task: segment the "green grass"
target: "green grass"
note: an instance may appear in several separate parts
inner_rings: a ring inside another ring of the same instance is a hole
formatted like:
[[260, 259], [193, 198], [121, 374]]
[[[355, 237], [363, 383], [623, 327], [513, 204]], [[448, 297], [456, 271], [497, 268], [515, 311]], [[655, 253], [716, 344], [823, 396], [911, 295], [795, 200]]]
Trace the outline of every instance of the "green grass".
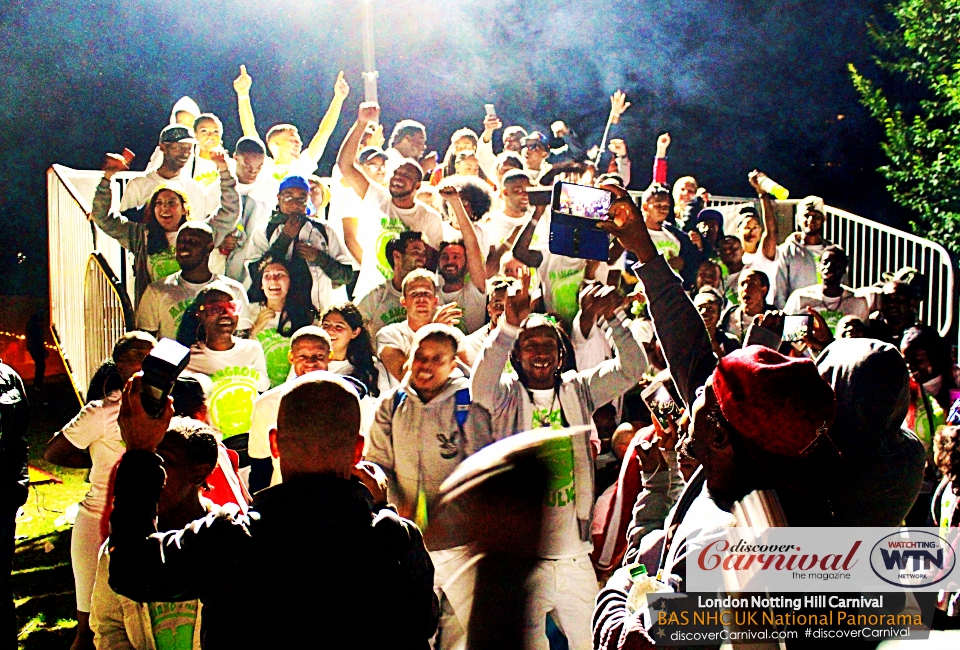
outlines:
[[65, 518], [68, 509], [81, 501], [89, 488], [86, 478], [87, 471], [57, 467], [41, 460], [46, 441], [80, 409], [67, 379], [48, 378], [44, 405], [31, 393], [31, 426], [28, 436], [30, 464], [56, 475], [64, 483], [30, 487], [28, 500], [17, 523], [18, 540], [13, 565], [12, 583], [20, 634], [21, 649], [30, 650], [62, 649], [69, 647], [75, 633], [76, 621], [76, 605], [72, 570], [70, 562], [70, 538], [72, 526]]

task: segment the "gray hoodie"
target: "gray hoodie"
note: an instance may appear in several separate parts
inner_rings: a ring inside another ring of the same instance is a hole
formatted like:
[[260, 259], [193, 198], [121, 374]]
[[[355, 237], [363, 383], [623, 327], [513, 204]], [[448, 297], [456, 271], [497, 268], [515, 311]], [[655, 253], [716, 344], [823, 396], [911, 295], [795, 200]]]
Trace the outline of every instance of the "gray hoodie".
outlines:
[[[778, 268], [776, 282], [776, 289], [775, 306], [782, 309], [791, 295], [795, 290], [820, 283], [817, 276], [817, 260], [804, 244], [802, 232], [793, 232], [778, 248]], [[825, 247], [832, 245], [830, 241], [823, 239], [821, 244]]]
[[[428, 550], [435, 551], [454, 547], [468, 542], [463, 533], [461, 514], [452, 505], [441, 513], [438, 509], [441, 484], [470, 453], [492, 442], [489, 413], [477, 403], [470, 404], [462, 435], [455, 416], [457, 391], [470, 388], [470, 381], [458, 370], [454, 370], [442, 392], [427, 403], [423, 402], [409, 384], [409, 373], [399, 386], [384, 394], [371, 429], [365, 459], [380, 466], [387, 475], [389, 499], [403, 516], [412, 518], [416, 515], [419, 495], [422, 491], [425, 497], [428, 521], [424, 537]], [[395, 397], [401, 389], [405, 395], [402, 399]]]
[[894, 346], [872, 339], [840, 339], [828, 346], [817, 361], [820, 374], [835, 390], [837, 402], [835, 422], [831, 428], [831, 436], [842, 455], [846, 473], [837, 497], [832, 499], [838, 524], [848, 526], [899, 526], [914, 504], [922, 484], [925, 457], [922, 443], [902, 426], [909, 404], [908, 372], [903, 358]]

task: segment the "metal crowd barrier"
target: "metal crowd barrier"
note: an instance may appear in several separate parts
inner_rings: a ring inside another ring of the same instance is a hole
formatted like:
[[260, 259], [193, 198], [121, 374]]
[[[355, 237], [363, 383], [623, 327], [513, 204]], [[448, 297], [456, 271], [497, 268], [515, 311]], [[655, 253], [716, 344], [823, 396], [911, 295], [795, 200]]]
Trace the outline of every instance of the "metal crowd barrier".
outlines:
[[101, 172], [78, 171], [54, 164], [47, 173], [50, 295], [51, 305], [50, 312], [52, 332], [78, 398], [83, 404], [90, 379], [110, 353], [116, 340], [133, 325], [133, 308], [123, 283], [113, 269], [121, 269], [132, 279], [127, 252], [88, 220], [94, 190], [102, 176]]

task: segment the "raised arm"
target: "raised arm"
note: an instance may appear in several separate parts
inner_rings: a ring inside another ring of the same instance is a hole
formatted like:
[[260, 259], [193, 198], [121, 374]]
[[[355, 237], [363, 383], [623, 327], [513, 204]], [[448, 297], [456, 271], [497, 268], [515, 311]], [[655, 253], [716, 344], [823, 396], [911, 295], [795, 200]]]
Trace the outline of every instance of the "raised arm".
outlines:
[[348, 133], [338, 153], [337, 164], [343, 176], [343, 181], [348, 187], [352, 188], [361, 199], [365, 198], [370, 182], [356, 161], [362, 135], [367, 124], [371, 122], [378, 122], [380, 111], [378, 104], [374, 102], [365, 102], [360, 105], [357, 120]]
[[349, 93], [349, 86], [344, 78], [344, 74], [341, 70], [335, 83], [334, 96], [318, 128], [317, 132], [310, 142], [306, 150], [308, 157], [318, 164], [323, 154], [328, 141], [334, 130], [339, 119], [343, 103]]
[[458, 191], [455, 187], [449, 186], [440, 190], [440, 194], [451, 206], [456, 216], [463, 239], [466, 252], [466, 265], [471, 281], [477, 289], [484, 293], [486, 292], [486, 270], [475, 229], [466, 212]]
[[110, 209], [112, 200], [111, 179], [118, 171], [125, 171], [129, 169], [129, 163], [133, 158], [133, 153], [126, 149], [123, 155], [107, 153], [103, 167], [104, 173], [103, 178], [98, 185], [94, 196], [90, 218], [104, 233], [118, 241], [124, 248], [130, 250], [135, 242], [139, 241], [142, 225], [132, 221], [117, 213], [111, 213]]
[[524, 227], [517, 238], [512, 250], [514, 258], [525, 264], [531, 268], [539, 268], [543, 261], [543, 254], [539, 251], [534, 251], [529, 248], [531, 242], [538, 223], [545, 210], [545, 206], [536, 206], [530, 220]]
[[754, 170], [747, 176], [752, 187], [756, 190], [761, 201], [761, 209], [764, 228], [759, 249], [767, 260], [773, 261], [776, 259], [778, 235], [776, 217], [774, 210], [772, 196], [767, 192], [763, 191], [760, 185], [760, 179], [765, 175], [761, 172]]
[[479, 139], [476, 152], [478, 162], [485, 175], [491, 180], [496, 179], [496, 167], [497, 165], [496, 156], [493, 150], [493, 134], [502, 127], [502, 121], [496, 116], [487, 115], [483, 120], [484, 129]]
[[666, 184], [668, 167], [667, 160], [667, 151], [671, 142], [669, 133], [664, 133], [658, 137], [656, 149], [656, 155], [653, 166], [653, 175], [652, 179], [654, 183]]
[[617, 237], [625, 248], [637, 256], [639, 264], [635, 269], [644, 287], [656, 332], [676, 386], [687, 408], [693, 403], [698, 388], [704, 384], [716, 366], [717, 360], [706, 328], [696, 309], [683, 289], [681, 280], [670, 268], [664, 258], [657, 253], [639, 209], [626, 192], [615, 187], [610, 189], [618, 196], [610, 208], [611, 220], [600, 222], [598, 226]]
[[250, 96], [250, 89], [252, 85], [252, 78], [248, 75], [245, 65], [240, 65], [240, 75], [234, 80], [233, 85], [237, 95], [238, 103], [238, 113], [244, 137], [259, 137], [256, 130], [255, 121]]
[[208, 222], [214, 231], [214, 244], [219, 245], [227, 235], [231, 234], [236, 229], [240, 214], [240, 198], [236, 188], [237, 181], [230, 173], [226, 160], [226, 152], [221, 148], [210, 153], [211, 160], [216, 163], [220, 176], [220, 204], [218, 210], [208, 218]]

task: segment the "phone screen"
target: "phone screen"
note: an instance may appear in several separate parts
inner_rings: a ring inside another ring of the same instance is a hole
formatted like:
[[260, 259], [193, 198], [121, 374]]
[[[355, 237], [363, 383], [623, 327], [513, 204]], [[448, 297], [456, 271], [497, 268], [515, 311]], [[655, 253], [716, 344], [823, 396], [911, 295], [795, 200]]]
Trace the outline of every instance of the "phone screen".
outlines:
[[809, 314], [801, 315], [786, 315], [784, 318], [784, 327], [782, 340], [788, 342], [795, 342], [800, 341], [812, 330], [812, 316]]
[[605, 189], [563, 182], [558, 182], [554, 189], [554, 201], [553, 210], [566, 215], [599, 221], [607, 218], [613, 196], [611, 192]]
[[669, 426], [669, 419], [676, 420], [680, 415], [680, 409], [674, 397], [661, 382], [657, 382], [643, 391], [642, 398], [653, 416], [665, 431]]
[[552, 188], [529, 188], [527, 191], [530, 205], [535, 206], [543, 205], [544, 206], [549, 206], [551, 202], [552, 192]]

